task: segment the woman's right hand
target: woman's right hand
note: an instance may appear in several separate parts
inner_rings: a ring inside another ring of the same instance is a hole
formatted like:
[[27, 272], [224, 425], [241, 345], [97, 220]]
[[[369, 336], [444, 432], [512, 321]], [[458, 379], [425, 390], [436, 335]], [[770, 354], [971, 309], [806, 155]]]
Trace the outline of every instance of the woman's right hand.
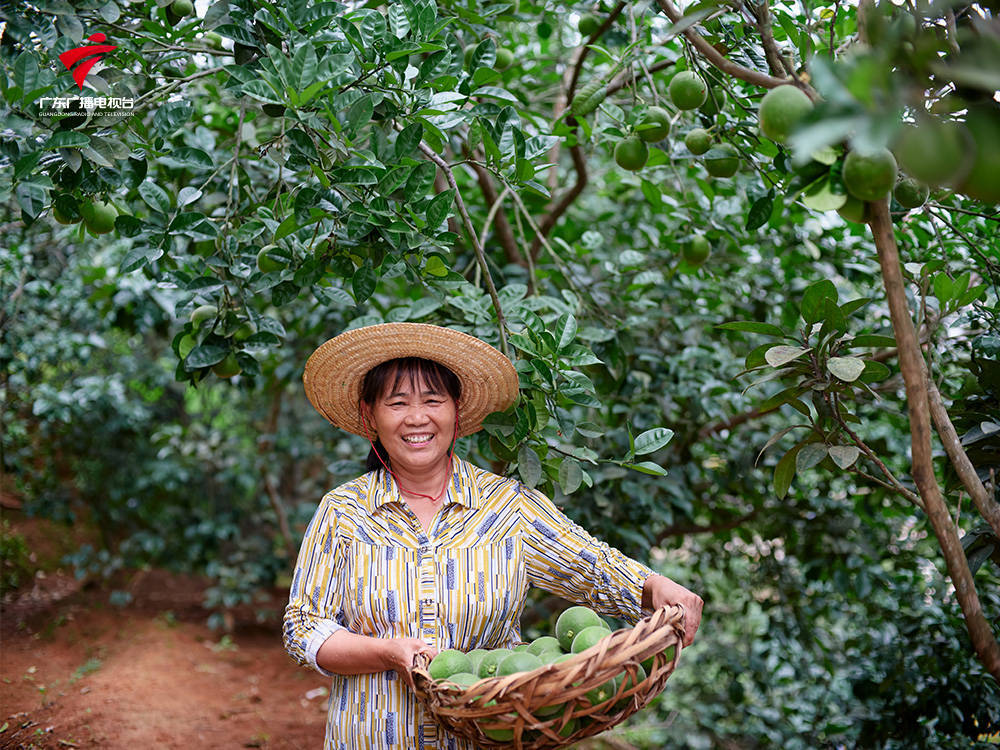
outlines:
[[426, 654], [429, 659], [433, 659], [437, 654], [438, 650], [419, 639], [406, 637], [386, 639], [383, 657], [386, 670], [393, 670], [400, 675], [411, 689], [414, 687], [411, 673], [415, 658], [419, 654]]

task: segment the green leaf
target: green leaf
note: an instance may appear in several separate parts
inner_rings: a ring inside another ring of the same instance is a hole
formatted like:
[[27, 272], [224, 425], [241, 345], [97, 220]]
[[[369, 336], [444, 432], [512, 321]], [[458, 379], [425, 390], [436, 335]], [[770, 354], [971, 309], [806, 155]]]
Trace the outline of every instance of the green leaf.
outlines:
[[795, 471], [800, 472], [812, 468], [818, 464], [827, 456], [828, 452], [827, 446], [824, 443], [814, 442], [805, 444], [798, 452], [795, 459]]
[[668, 473], [666, 469], [652, 461], [642, 461], [644, 462], [632, 463], [624, 463], [623, 466], [646, 474], [658, 476], [668, 476]]
[[852, 382], [858, 378], [865, 370], [865, 362], [859, 358], [851, 357], [830, 357], [827, 363], [827, 368], [833, 375], [846, 382]]
[[315, 50], [311, 43], [305, 41], [296, 51], [291, 64], [291, 71], [293, 79], [287, 83], [302, 91], [315, 82], [318, 63]]
[[766, 195], [757, 198], [751, 205], [748, 211], [745, 226], [746, 230], [751, 231], [759, 228], [765, 224], [769, 220], [774, 208], [775, 189], [771, 188]]
[[210, 345], [200, 345], [192, 350], [184, 361], [186, 368], [191, 370], [209, 366], [219, 363], [227, 356], [229, 350], [220, 346]]
[[843, 192], [836, 192], [829, 178], [824, 177], [810, 185], [803, 193], [801, 197], [802, 203], [807, 207], [817, 211], [829, 211], [841, 208], [847, 201], [847, 195]]
[[449, 215], [454, 197], [454, 189], [450, 188], [435, 196], [430, 202], [426, 210], [426, 219], [429, 227], [437, 227]]
[[377, 284], [377, 275], [369, 260], [357, 270], [352, 279], [352, 287], [356, 303], [359, 304], [370, 298], [375, 289]]
[[773, 478], [773, 486], [776, 494], [779, 499], [783, 499], [786, 495], [796, 472], [796, 457], [798, 452], [801, 448], [801, 444], [794, 447], [790, 450], [780, 459], [775, 468]]
[[564, 351], [574, 340], [576, 336], [578, 328], [576, 318], [571, 314], [564, 314], [559, 319], [553, 332], [554, 335], [558, 335], [558, 342], [556, 348], [558, 352]]
[[525, 444], [518, 449], [518, 471], [521, 477], [523, 483], [529, 487], [534, 488], [540, 482], [542, 471], [542, 466], [537, 454], [529, 445]]
[[775, 325], [763, 322], [747, 321], [733, 321], [717, 325], [716, 328], [727, 330], [758, 333], [780, 337], [784, 337], [786, 334], [782, 329]]
[[943, 305], [950, 301], [954, 295], [954, 283], [946, 273], [942, 272], [935, 275], [932, 282], [934, 295]]
[[423, 134], [423, 125], [419, 122], [415, 122], [405, 127], [397, 136], [395, 143], [395, 152], [397, 159], [409, 155], [415, 151], [418, 147]]
[[564, 457], [560, 465], [558, 474], [560, 487], [565, 495], [570, 495], [580, 487], [583, 477], [582, 470], [578, 461], [574, 458]]
[[283, 98], [268, 82], [263, 79], [255, 79], [248, 82], [241, 87], [244, 94], [254, 99], [265, 103], [278, 104], [284, 103]]
[[803, 293], [800, 309], [803, 320], [809, 324], [817, 323], [823, 319], [824, 306], [822, 301], [829, 299], [836, 302], [838, 297], [836, 288], [830, 279], [824, 279], [809, 286]]
[[654, 452], [662, 448], [668, 444], [674, 435], [673, 431], [667, 428], [662, 427], [658, 427], [643, 432], [635, 438], [633, 451], [637, 456]]
[[130, 273], [161, 257], [164, 253], [163, 249], [158, 246], [139, 245], [131, 249], [123, 259], [119, 267], [119, 272], [122, 274]]
[[154, 182], [149, 181], [145, 181], [139, 185], [138, 191], [143, 200], [154, 210], [162, 214], [167, 214], [170, 210], [170, 198], [164, 189]]
[[890, 377], [891, 373], [890, 368], [881, 362], [868, 359], [865, 363], [865, 369], [859, 379], [864, 383], [878, 382]]
[[277, 242], [295, 232], [300, 227], [294, 214], [290, 215], [280, 223], [275, 232], [273, 241]]
[[895, 348], [896, 344], [895, 337], [875, 334], [863, 334], [855, 337], [849, 342], [849, 346], [869, 347], [880, 348]]
[[804, 348], [785, 345], [778, 345], [770, 348], [765, 352], [765, 359], [773, 368], [779, 368], [788, 363], [797, 359], [811, 351], [811, 348]]
[[62, 148], [81, 148], [89, 145], [90, 139], [88, 135], [84, 133], [68, 130], [70, 131], [60, 131], [54, 134], [43, 146], [43, 150], [54, 150]]
[[388, 11], [388, 18], [389, 28], [392, 34], [399, 39], [405, 38], [410, 33], [410, 23], [403, 5], [397, 3], [395, 4], [390, 4]]
[[841, 445], [829, 446], [829, 454], [833, 461], [842, 469], [848, 469], [858, 458], [860, 454], [860, 449], [855, 446]]
[[367, 93], [356, 100], [348, 109], [346, 116], [346, 123], [348, 128], [353, 131], [370, 122], [373, 115], [374, 109], [371, 97]]

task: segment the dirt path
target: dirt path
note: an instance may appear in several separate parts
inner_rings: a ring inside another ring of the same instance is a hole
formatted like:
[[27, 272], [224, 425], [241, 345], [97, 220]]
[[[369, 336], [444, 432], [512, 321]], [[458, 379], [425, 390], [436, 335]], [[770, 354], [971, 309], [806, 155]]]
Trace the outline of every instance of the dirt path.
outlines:
[[[150, 747], [206, 750], [214, 748], [318, 749], [322, 743], [327, 693], [325, 677], [306, 669], [297, 668], [282, 649], [276, 615], [263, 624], [238, 619], [231, 635], [224, 636], [205, 625], [207, 613], [199, 607], [203, 582], [155, 571], [131, 576], [126, 585], [135, 598], [124, 608], [109, 605], [110, 588], [82, 588], [65, 574], [51, 574], [4, 606], [0, 623], [0, 748], [99, 748], [109, 750]], [[277, 614], [283, 604], [277, 591], [265, 605]]]

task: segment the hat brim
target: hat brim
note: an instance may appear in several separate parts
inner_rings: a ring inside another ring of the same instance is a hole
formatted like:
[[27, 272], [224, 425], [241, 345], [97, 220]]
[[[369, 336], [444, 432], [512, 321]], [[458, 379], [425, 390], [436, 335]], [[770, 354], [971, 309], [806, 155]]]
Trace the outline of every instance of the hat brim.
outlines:
[[462, 391], [458, 406], [459, 438], [481, 430], [483, 419], [492, 412], [505, 410], [516, 400], [518, 393], [518, 376], [510, 360], [498, 350], [474, 336], [443, 327], [417, 323], [387, 323], [364, 327], [345, 332], [327, 341], [315, 350], [306, 362], [303, 378], [306, 395], [316, 410], [337, 427], [362, 436], [366, 434], [359, 413], [361, 386], [365, 374], [377, 365], [396, 358], [419, 357], [437, 362], [449, 368], [460, 379]]

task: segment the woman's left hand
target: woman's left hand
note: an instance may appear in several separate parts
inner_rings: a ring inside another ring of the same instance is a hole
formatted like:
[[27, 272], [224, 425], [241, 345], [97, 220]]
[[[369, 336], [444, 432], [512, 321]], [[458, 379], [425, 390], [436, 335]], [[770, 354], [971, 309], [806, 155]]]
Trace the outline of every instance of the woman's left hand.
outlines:
[[685, 632], [683, 644], [685, 647], [691, 645], [700, 624], [704, 602], [701, 597], [665, 576], [655, 574], [648, 577], [644, 583], [642, 603], [643, 607], [655, 609], [669, 605], [679, 605], [685, 608]]

